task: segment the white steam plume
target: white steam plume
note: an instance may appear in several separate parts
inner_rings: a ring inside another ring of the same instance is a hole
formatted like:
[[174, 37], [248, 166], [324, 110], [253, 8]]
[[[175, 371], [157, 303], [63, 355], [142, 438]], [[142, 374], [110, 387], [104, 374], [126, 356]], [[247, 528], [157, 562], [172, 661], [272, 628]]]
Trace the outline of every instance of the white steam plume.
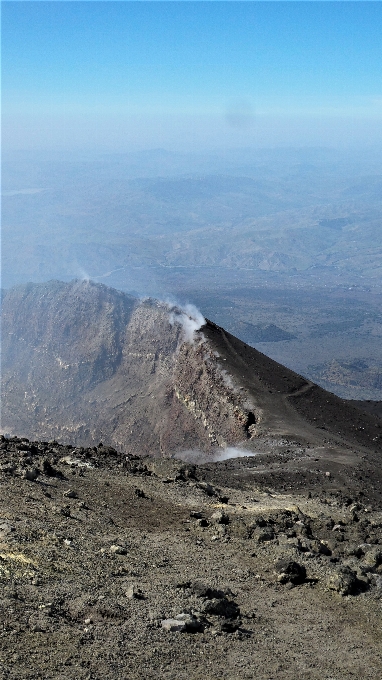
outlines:
[[192, 344], [195, 338], [194, 334], [204, 325], [206, 324], [206, 320], [198, 309], [193, 304], [187, 304], [183, 306], [177, 306], [172, 309], [170, 315], [170, 321], [171, 325], [177, 323], [182, 326], [184, 340]]
[[91, 278], [89, 274], [86, 272], [82, 266], [78, 266], [78, 268], [80, 276], [80, 280], [84, 282], [89, 283]]
[[255, 453], [236, 447], [227, 447], [223, 449], [215, 449], [212, 453], [208, 453], [197, 450], [187, 450], [176, 453], [175, 458], [188, 462], [198, 464], [202, 464], [206, 462], [219, 462], [234, 458], [252, 457], [260, 454]]

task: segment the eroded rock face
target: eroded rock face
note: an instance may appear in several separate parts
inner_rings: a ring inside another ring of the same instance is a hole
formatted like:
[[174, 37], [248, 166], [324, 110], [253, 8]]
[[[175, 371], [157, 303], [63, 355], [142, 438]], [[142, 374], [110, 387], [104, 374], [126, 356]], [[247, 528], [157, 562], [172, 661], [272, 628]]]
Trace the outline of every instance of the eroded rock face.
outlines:
[[96, 446], [100, 441], [125, 453], [166, 457], [171, 455], [198, 451], [210, 453], [229, 446], [254, 445], [257, 438], [292, 439], [320, 447], [327, 444], [327, 433], [378, 451], [381, 447], [381, 421], [328, 393], [239, 340], [211, 322], [187, 316], [188, 312], [171, 309], [166, 304], [153, 300], [140, 301], [131, 296], [99, 284], [78, 281], [67, 283], [53, 281], [42, 284], [29, 284], [12, 289], [5, 294], [2, 305], [2, 432], [47, 440], [70, 441], [77, 446]]
[[127, 453], [138, 451], [142, 455], [168, 455], [175, 451], [195, 448], [206, 451], [241, 441], [252, 435], [256, 418], [230, 382], [208, 342], [200, 334], [193, 343], [185, 342], [181, 324], [173, 319], [167, 306], [152, 300], [141, 302], [131, 296], [92, 282], [50, 282], [46, 284], [30, 284], [13, 289], [7, 293], [3, 302], [3, 343], [2, 347], [3, 395], [2, 430], [9, 432], [18, 432], [29, 438], [37, 437], [62, 441], [72, 440], [75, 445], [97, 445], [100, 440]]

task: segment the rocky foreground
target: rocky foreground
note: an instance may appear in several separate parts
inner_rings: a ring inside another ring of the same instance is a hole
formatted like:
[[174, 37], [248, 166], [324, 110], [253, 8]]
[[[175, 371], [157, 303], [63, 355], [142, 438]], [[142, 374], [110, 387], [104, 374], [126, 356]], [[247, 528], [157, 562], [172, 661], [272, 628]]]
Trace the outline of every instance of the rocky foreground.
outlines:
[[299, 492], [266, 487], [260, 475], [253, 475], [256, 457], [197, 466], [186, 462], [122, 454], [107, 446], [84, 448], [2, 437], [0, 443], [0, 474], [2, 495], [0, 533], [1, 621], [1, 679], [112, 680], [151, 678], [199, 680], [295, 680], [299, 678], [339, 680], [381, 677], [382, 665], [382, 512], [379, 506], [366, 505], [361, 496], [300, 485]]

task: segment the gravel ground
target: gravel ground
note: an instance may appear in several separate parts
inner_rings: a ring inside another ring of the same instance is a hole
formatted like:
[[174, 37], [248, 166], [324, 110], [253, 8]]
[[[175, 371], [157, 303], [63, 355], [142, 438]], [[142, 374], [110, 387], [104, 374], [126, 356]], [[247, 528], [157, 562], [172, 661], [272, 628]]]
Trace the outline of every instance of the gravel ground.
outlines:
[[2, 503], [0, 523], [1, 634], [0, 641], [1, 679], [88, 680], [153, 678], [199, 680], [293, 680], [305, 678], [333, 680], [379, 678], [382, 670], [381, 598], [382, 594], [382, 511], [340, 491], [335, 494], [300, 488], [298, 494], [270, 488], [249, 470], [253, 459], [196, 466], [182, 461], [141, 458], [118, 453], [109, 447], [79, 448], [3, 437], [0, 443]]

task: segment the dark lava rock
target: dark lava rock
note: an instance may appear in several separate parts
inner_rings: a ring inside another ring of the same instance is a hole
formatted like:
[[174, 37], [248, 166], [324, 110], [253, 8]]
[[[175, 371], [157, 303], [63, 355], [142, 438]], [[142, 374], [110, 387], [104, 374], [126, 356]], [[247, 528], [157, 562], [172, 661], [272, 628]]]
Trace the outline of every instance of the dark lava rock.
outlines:
[[142, 489], [136, 488], [134, 492], [136, 497], [141, 498], [146, 498], [146, 495]]
[[196, 580], [191, 587], [192, 593], [199, 597], [210, 599], [215, 599], [224, 598], [225, 594], [224, 591], [217, 589], [211, 587]]
[[303, 583], [306, 577], [306, 570], [304, 566], [292, 560], [284, 559], [284, 558], [277, 561], [275, 565], [275, 571], [279, 574], [278, 579], [280, 583], [291, 583], [295, 585]]
[[208, 527], [209, 525], [209, 523], [206, 518], [196, 519], [196, 526], [203, 527]]
[[344, 596], [355, 593], [359, 585], [356, 573], [351, 568], [347, 566], [343, 566], [338, 569], [335, 573], [331, 574], [327, 582], [328, 589], [333, 590]]
[[41, 472], [36, 468], [31, 468], [23, 471], [22, 476], [25, 479], [29, 481], [36, 481], [38, 476]]
[[60, 474], [57, 470], [53, 468], [49, 460], [48, 459], [44, 459], [42, 463], [42, 465], [43, 473], [47, 476], [54, 477]]
[[235, 619], [226, 619], [221, 622], [219, 626], [220, 631], [222, 632], [229, 633], [233, 633], [239, 629], [242, 624], [241, 620], [237, 618], [233, 618]]
[[226, 618], [230, 619], [238, 617], [240, 613], [240, 609], [236, 603], [227, 599], [228, 598], [222, 597], [224, 598], [215, 598], [207, 600], [203, 603], [202, 610], [203, 614], [208, 615], [220, 616]]

